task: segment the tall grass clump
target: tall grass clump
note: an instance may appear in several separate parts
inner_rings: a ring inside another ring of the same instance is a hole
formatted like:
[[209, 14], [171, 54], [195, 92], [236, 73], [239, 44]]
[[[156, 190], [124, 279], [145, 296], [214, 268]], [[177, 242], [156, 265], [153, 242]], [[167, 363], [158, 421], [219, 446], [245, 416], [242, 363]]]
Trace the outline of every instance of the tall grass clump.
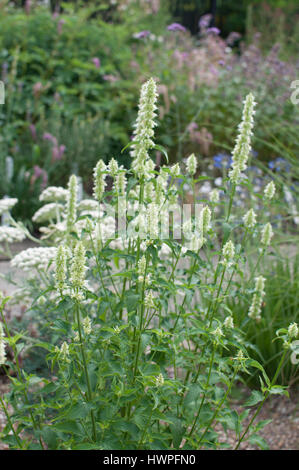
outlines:
[[[237, 185], [246, 184], [246, 170], [253, 129], [255, 104], [252, 93], [245, 98], [243, 114], [233, 154], [233, 164], [223, 188], [225, 201], [219, 199], [214, 191], [210, 202], [203, 204], [195, 199], [192, 204], [182, 204], [185, 183], [195, 187], [203, 178], [197, 175], [198, 160], [193, 154], [188, 157], [185, 170], [178, 164], [156, 168], [150, 153], [157, 148], [167, 157], [166, 151], [155, 143], [157, 93], [155, 80], [151, 79], [142, 85], [137, 117], [130, 149], [132, 164], [129, 171], [114, 159], [107, 163], [99, 159], [94, 171], [93, 199], [80, 199], [77, 176], [71, 175], [67, 189], [48, 186], [39, 197], [44, 204], [34, 216], [42, 234], [39, 247], [27, 249], [12, 258], [12, 266], [27, 271], [28, 314], [43, 316], [43, 334], [30, 335], [8, 324], [5, 313], [12, 298], [1, 298], [1, 361], [10, 379], [10, 391], [0, 401], [8, 422], [2, 433], [2, 440], [12, 448], [31, 449], [215, 449], [230, 446], [219, 437], [220, 429], [235, 431], [235, 449], [246, 439], [266, 445], [257, 435], [256, 417], [270, 393], [287, 393], [286, 388], [277, 386], [276, 382], [299, 332], [296, 323], [282, 325], [281, 329], [273, 334], [282, 353], [276, 368], [269, 377], [262, 363], [251, 357], [250, 343], [245, 340], [246, 332], [238, 326], [241, 315], [247, 315], [253, 327], [263, 316], [262, 305], [266, 283], [263, 266], [274, 232], [270, 221], [259, 223], [259, 214], [248, 214], [241, 223], [234, 216], [234, 201]], [[241, 376], [258, 372], [260, 380], [258, 388], [243, 405], [244, 411], [236, 414], [229, 401], [232, 389]], [[22, 355], [35, 348], [44, 350], [44, 367], [48, 367], [48, 374], [29, 373], [21, 364]], [[261, 254], [249, 275], [244, 268], [247, 242], [257, 235]], [[23, 227], [11, 218], [6, 235], [13, 229], [22, 232]], [[239, 299], [239, 309], [233, 312], [229, 305], [230, 298]], [[244, 421], [253, 405], [259, 405], [245, 426]], [[243, 308], [240, 301], [250, 292], [250, 304]], [[221, 204], [221, 222], [215, 215]], [[241, 272], [243, 283], [236, 283], [235, 279]]]

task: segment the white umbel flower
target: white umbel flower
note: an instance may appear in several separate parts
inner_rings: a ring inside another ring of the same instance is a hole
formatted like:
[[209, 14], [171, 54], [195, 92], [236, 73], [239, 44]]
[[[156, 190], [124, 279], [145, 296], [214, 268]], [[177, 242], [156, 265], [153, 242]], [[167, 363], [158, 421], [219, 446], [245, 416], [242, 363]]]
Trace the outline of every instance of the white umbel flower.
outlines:
[[18, 201], [18, 199], [16, 198], [4, 198], [0, 200], [0, 215], [1, 215], [5, 212], [7, 212], [11, 210], [15, 205]]
[[68, 190], [62, 187], [50, 186], [43, 190], [38, 199], [42, 202], [54, 202], [61, 201], [65, 202], [67, 200]]
[[22, 230], [14, 227], [0, 226], [0, 242], [5, 242], [9, 243], [20, 242], [24, 240], [26, 236]]
[[79, 203], [77, 207], [78, 211], [83, 211], [87, 213], [95, 213], [99, 211], [100, 207], [99, 203], [93, 199], [82, 199]]
[[36, 211], [32, 218], [33, 222], [40, 223], [46, 222], [54, 220], [60, 220], [61, 215], [64, 209], [63, 205], [56, 202], [54, 202], [45, 205]]
[[254, 108], [256, 104], [254, 100], [254, 96], [250, 92], [246, 97], [244, 101], [244, 105], [242, 117], [242, 120], [239, 126], [239, 132], [234, 149], [232, 155], [232, 169], [229, 173], [229, 177], [231, 181], [236, 184], [240, 181], [241, 172], [245, 170], [247, 166], [247, 162], [251, 148], [251, 141], [252, 131], [254, 123], [253, 118], [255, 112]]
[[[53, 247], [38, 247], [36, 248], [30, 248], [19, 253], [11, 259], [11, 263], [12, 267], [16, 267], [25, 271], [29, 271], [33, 268], [40, 269], [46, 269], [51, 262], [55, 260], [57, 251], [57, 248]], [[54, 268], [53, 263], [50, 266], [50, 268]]]

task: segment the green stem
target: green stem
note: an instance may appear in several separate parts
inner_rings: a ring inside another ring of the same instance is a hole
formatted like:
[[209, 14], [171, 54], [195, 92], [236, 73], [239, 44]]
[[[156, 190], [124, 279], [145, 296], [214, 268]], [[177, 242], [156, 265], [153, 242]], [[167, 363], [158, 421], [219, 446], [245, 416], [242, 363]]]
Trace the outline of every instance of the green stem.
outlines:
[[239, 366], [238, 366], [236, 367], [235, 368], [234, 373], [231, 381], [223, 398], [218, 406], [215, 411], [211, 419], [205, 429], [199, 440], [198, 445], [199, 445], [212, 425], [228, 395], [229, 394], [235, 379], [237, 373], [239, 369]]
[[12, 423], [8, 412], [4, 402], [0, 395], [0, 399], [1, 405], [3, 409], [7, 420], [11, 429], [18, 444], [20, 449], [22, 449], [22, 443], [19, 438], [19, 437], [15, 431]]
[[[206, 396], [206, 391], [205, 391], [202, 398], [198, 411], [193, 423], [192, 427], [188, 436], [190, 439], [193, 433], [199, 416]], [[209, 385], [212, 368], [212, 364], [213, 365], [216, 348], [216, 346], [214, 345], [209, 368], [208, 377], [206, 383], [206, 389], [207, 389]], [[198, 372], [194, 381], [195, 384], [197, 381], [200, 369], [200, 367], [199, 366]]]
[[286, 349], [283, 354], [280, 361], [275, 374], [267, 391], [264, 398], [260, 404], [257, 409], [246, 428], [239, 440], [234, 450], [238, 450], [239, 447], [244, 438], [251, 426], [254, 420], [255, 420], [268, 397], [269, 396], [271, 387], [274, 385], [277, 379], [279, 373], [281, 369], [286, 356], [288, 350]]
[[[82, 356], [85, 375], [88, 393], [88, 401], [91, 402], [92, 400], [92, 393], [90, 381], [87, 367], [87, 363], [82, 333], [81, 326], [80, 316], [79, 305], [77, 301], [76, 303], [76, 313], [78, 328], [80, 343], [81, 354]], [[92, 424], [93, 434], [93, 439], [95, 443], [96, 441], [96, 425], [95, 421], [94, 412], [93, 410], [90, 411]]]
[[[12, 348], [15, 361], [17, 369], [18, 379], [19, 377], [20, 382], [22, 382], [24, 386], [24, 390], [23, 391], [26, 404], [29, 408], [30, 404], [26, 389], [26, 383], [23, 379], [19, 363], [17, 351], [14, 343], [12, 340], [8, 326], [3, 313], [3, 307], [1, 310], [1, 316], [5, 329], [8, 338]], [[37, 425], [34, 417], [32, 413], [31, 409], [29, 409], [29, 412], [34, 430], [38, 430], [37, 429], [38, 426], [41, 430], [40, 425]], [[40, 437], [39, 436], [39, 441], [42, 448], [44, 450], [44, 446]]]

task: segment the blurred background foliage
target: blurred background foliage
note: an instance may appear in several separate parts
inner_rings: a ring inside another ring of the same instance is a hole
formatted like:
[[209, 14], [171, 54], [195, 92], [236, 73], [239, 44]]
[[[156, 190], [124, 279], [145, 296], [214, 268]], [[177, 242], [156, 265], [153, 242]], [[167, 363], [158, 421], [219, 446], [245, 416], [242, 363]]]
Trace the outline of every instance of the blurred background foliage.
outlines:
[[[140, 84], [152, 75], [158, 81], [159, 98], [157, 142], [166, 148], [171, 161], [181, 161], [193, 151], [200, 157], [200, 171], [205, 171], [208, 165], [219, 152], [230, 152], [234, 143], [236, 126], [239, 122], [244, 96], [252, 90], [258, 103], [255, 128], [254, 153], [257, 162], [267, 164], [286, 155], [297, 155], [298, 107], [290, 101], [291, 85], [297, 74], [298, 16], [295, 1], [279, 1], [165, 0], [45, 1], [27, 0], [11, 2], [0, 0], [0, 75], [6, 89], [6, 103], [0, 107], [0, 197], [7, 195], [20, 198], [14, 214], [28, 224], [39, 203], [37, 196], [39, 189], [49, 184], [64, 185], [71, 171], [83, 177], [84, 190], [91, 192], [92, 170], [99, 157], [107, 160], [114, 156], [127, 168], [130, 164], [129, 151], [120, 152], [130, 140], [136, 115]], [[14, 160], [13, 178], [7, 178], [7, 156]], [[162, 156], [157, 151], [153, 156], [159, 165]]]

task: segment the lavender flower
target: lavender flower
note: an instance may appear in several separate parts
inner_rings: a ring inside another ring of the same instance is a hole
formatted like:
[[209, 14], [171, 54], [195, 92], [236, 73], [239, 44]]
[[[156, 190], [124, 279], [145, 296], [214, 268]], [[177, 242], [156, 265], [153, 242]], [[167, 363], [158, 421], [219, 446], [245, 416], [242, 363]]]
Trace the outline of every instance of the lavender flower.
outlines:
[[207, 29], [207, 33], [218, 35], [220, 34], [220, 32], [219, 28], [216, 27], [212, 27]]
[[132, 36], [136, 39], [142, 39], [147, 37], [152, 33], [148, 30], [145, 30], [138, 33], [136, 33]]
[[171, 24], [167, 27], [168, 32], [169, 31], [175, 31], [186, 32], [187, 30], [184, 26], [178, 23], [173, 23]]
[[92, 61], [96, 68], [100, 68], [101, 63], [99, 58], [98, 57], [94, 57], [93, 59], [92, 57]]

